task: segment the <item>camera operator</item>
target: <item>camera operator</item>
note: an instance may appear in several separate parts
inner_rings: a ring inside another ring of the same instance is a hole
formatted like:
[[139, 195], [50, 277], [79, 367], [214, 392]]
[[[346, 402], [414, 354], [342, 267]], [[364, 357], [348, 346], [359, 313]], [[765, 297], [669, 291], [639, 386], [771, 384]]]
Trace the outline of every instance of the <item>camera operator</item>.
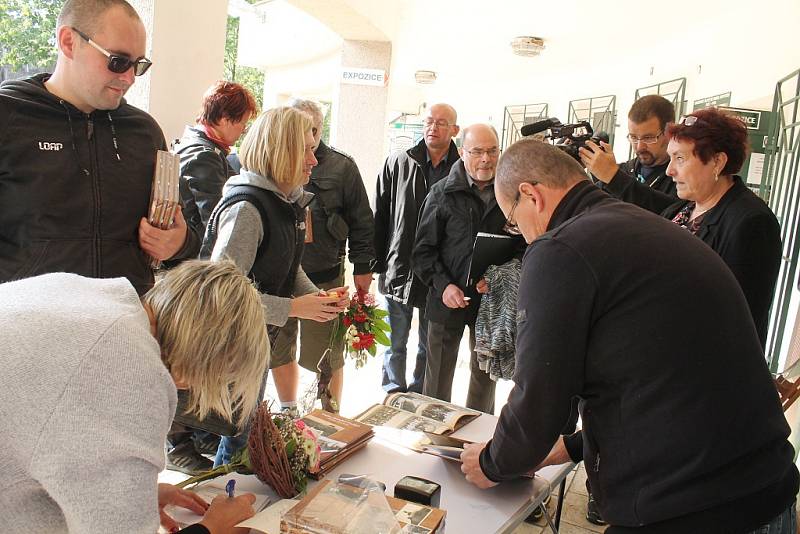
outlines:
[[584, 165], [600, 183], [600, 187], [615, 198], [634, 203], [646, 209], [657, 212], [675, 201], [677, 197], [675, 185], [671, 177], [666, 175], [669, 158], [667, 151], [668, 140], [665, 134], [665, 130], [668, 124], [674, 121], [674, 107], [672, 103], [660, 95], [647, 95], [637, 100], [630, 109], [628, 116], [629, 133], [627, 137], [636, 152], [636, 157], [624, 164], [617, 164], [611, 146], [601, 142], [599, 146], [590, 140], [585, 143], [586, 147], [579, 149], [581, 161]]

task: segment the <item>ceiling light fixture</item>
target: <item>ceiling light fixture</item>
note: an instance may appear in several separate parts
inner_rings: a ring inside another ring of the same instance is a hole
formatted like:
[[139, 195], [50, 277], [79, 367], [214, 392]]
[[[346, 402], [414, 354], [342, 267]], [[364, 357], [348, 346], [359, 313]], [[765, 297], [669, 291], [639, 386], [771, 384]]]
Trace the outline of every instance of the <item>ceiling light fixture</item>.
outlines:
[[415, 77], [416, 83], [421, 84], [432, 84], [436, 81], [437, 77], [436, 72], [429, 70], [417, 70], [415, 73]]
[[514, 38], [511, 42], [512, 51], [516, 55], [527, 57], [538, 56], [545, 47], [543, 38], [532, 36], [519, 36]]

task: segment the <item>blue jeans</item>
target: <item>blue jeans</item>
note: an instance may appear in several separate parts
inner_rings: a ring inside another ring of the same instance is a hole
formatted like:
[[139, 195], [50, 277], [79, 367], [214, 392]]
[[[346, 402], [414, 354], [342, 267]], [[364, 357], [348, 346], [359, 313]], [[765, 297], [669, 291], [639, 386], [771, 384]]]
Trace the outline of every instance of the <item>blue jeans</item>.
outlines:
[[230, 437], [224, 436], [221, 437], [217, 452], [214, 461], [214, 468], [218, 467], [218, 466], [230, 463], [232, 455], [246, 447], [249, 436], [249, 425], [245, 432], [239, 435]]
[[796, 534], [796, 504], [794, 501], [788, 508], [768, 523], [747, 534]]
[[386, 392], [409, 391], [421, 393], [424, 379], [427, 351], [427, 332], [428, 322], [425, 316], [425, 308], [419, 308], [418, 317], [419, 325], [417, 354], [412, 383], [407, 386], [406, 381], [406, 369], [407, 345], [413, 314], [414, 307], [386, 298], [386, 306], [389, 313], [388, 319], [391, 329], [390, 340], [392, 345], [384, 351], [384, 356], [382, 386]]

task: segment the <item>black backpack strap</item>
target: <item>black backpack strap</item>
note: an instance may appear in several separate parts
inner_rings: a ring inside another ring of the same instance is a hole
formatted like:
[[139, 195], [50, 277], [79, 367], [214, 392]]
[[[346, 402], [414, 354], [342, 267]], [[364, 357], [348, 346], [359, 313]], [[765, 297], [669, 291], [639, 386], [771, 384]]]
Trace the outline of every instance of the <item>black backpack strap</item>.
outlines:
[[[246, 185], [236, 185], [222, 199], [213, 210], [209, 220], [199, 257], [202, 259], [209, 259], [218, 235], [219, 225], [219, 217], [222, 212], [232, 206], [240, 202], [246, 201], [253, 205], [258, 209], [261, 219], [264, 236], [263, 235], [262, 243], [267, 241], [269, 236], [269, 217], [265, 206], [261, 199], [264, 191], [257, 187]], [[260, 255], [260, 251], [256, 256]]]

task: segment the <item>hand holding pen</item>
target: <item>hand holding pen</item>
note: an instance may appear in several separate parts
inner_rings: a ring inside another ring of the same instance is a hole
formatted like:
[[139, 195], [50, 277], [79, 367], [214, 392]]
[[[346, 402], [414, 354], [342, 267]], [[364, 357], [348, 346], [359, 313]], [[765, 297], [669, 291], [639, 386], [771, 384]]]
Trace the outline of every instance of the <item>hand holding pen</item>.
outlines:
[[255, 495], [248, 493], [234, 496], [235, 483], [232, 479], [226, 486], [226, 495], [219, 495], [213, 499], [203, 519], [200, 523], [206, 527], [212, 534], [245, 533], [249, 529], [236, 529], [235, 525], [253, 516], [255, 512], [252, 505], [255, 501]]

